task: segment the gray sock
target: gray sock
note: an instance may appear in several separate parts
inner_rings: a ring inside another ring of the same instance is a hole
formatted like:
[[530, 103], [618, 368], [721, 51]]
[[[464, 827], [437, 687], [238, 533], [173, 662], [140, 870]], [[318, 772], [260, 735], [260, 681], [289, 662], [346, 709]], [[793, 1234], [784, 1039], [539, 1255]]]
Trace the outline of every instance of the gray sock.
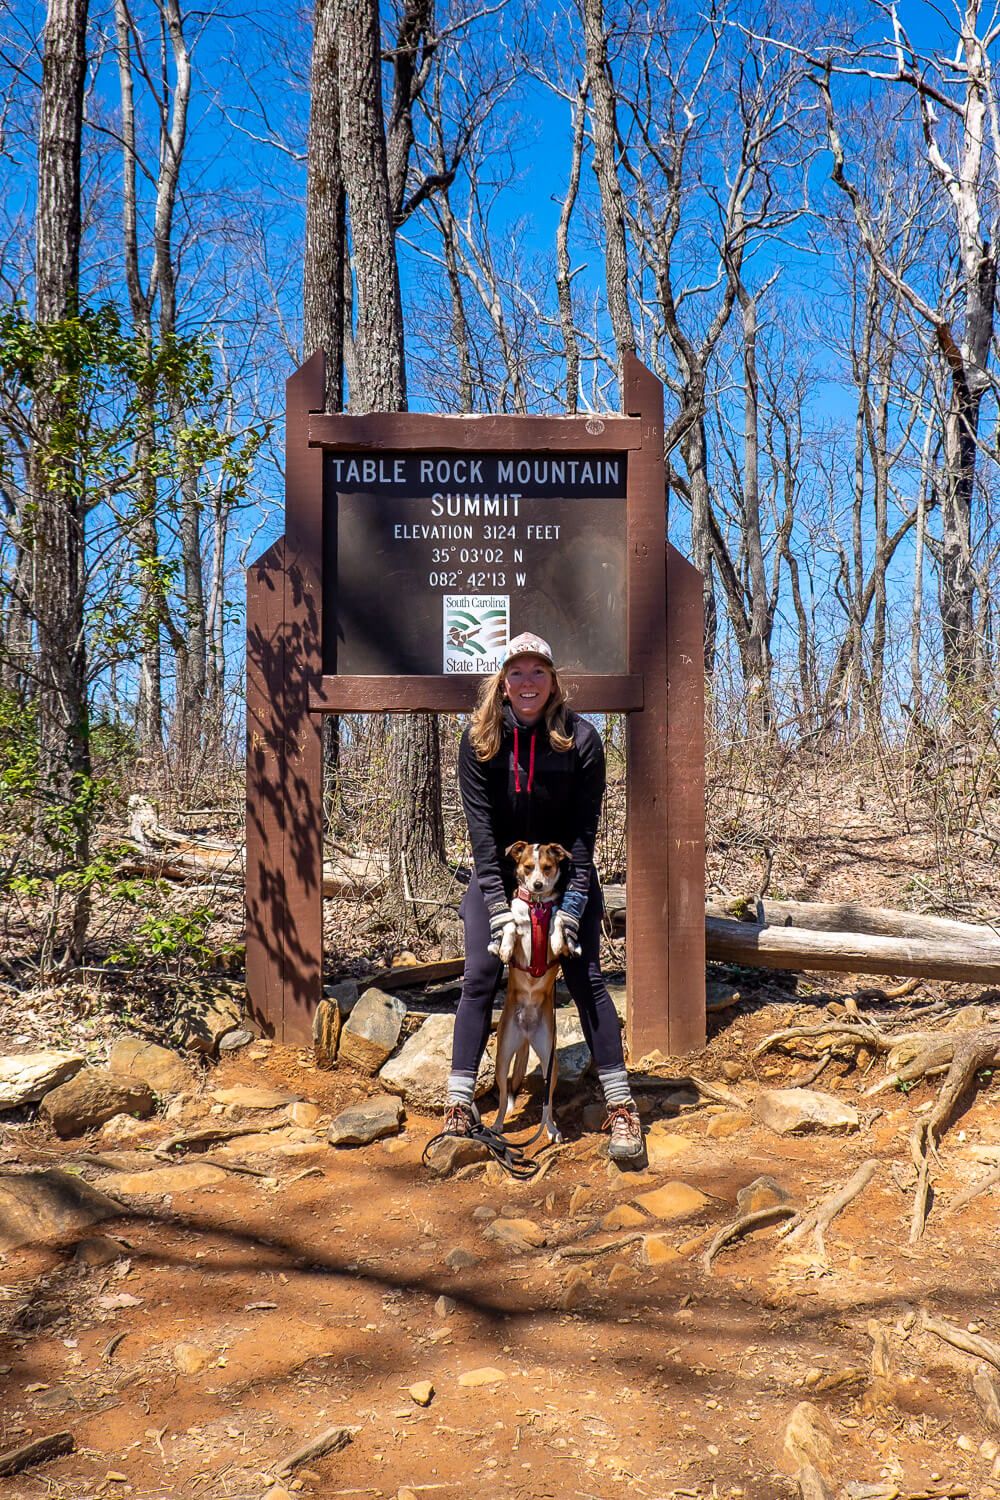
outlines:
[[618, 1068], [599, 1069], [598, 1074], [605, 1098], [606, 1104], [610, 1107], [622, 1104], [632, 1105], [633, 1101], [631, 1096], [626, 1068], [623, 1066]]
[[447, 1090], [447, 1104], [465, 1104], [473, 1107], [476, 1079], [476, 1075], [472, 1073], [452, 1071], [449, 1076]]

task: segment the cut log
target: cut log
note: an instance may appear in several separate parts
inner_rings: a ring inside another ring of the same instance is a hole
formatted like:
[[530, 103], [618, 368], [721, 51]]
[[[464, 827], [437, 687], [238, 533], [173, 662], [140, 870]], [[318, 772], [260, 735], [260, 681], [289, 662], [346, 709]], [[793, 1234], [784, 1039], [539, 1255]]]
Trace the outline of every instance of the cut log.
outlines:
[[792, 927], [773, 927], [711, 917], [706, 918], [706, 952], [709, 959], [753, 967], [775, 969], [894, 974], [990, 984], [1000, 983], [1000, 944], [984, 941], [979, 945], [949, 940], [878, 936], [858, 933], [813, 931]]
[[728, 900], [714, 897], [706, 900], [706, 916], [771, 927], [791, 927], [813, 931], [865, 934], [875, 936], [900, 937], [980, 944], [994, 942], [1000, 950], [1000, 933], [988, 926], [888, 908], [870, 907], [852, 903], [801, 902], [765, 899]]

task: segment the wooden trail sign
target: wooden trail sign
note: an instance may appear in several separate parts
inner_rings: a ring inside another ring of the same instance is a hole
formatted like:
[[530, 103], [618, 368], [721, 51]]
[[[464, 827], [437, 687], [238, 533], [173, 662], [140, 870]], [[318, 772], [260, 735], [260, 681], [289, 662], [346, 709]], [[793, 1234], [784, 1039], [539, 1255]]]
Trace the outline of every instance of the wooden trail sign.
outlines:
[[482, 675], [496, 669], [506, 640], [529, 628], [550, 640], [574, 709], [627, 713], [628, 1042], [633, 1061], [655, 1048], [675, 1054], [702, 1047], [705, 1039], [703, 628], [701, 575], [665, 542], [662, 385], [631, 355], [625, 362], [625, 415], [564, 417], [441, 416], [406, 413], [347, 416], [322, 413], [325, 357], [317, 353], [287, 382], [285, 534], [247, 571], [247, 989], [251, 1013], [267, 1032], [286, 1042], [308, 1044], [322, 988], [322, 768], [320, 726], [323, 713], [471, 710]]

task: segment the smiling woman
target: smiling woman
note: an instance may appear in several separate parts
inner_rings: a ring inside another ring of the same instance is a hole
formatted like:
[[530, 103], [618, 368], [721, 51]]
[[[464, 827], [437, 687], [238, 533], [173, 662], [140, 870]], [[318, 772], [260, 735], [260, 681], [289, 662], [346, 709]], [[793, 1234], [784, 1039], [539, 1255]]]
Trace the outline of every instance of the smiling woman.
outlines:
[[457, 1013], [444, 1133], [474, 1135], [480, 1124], [474, 1101], [476, 1078], [490, 1029], [493, 1002], [503, 971], [498, 949], [505, 928], [513, 921], [511, 906], [518, 880], [508, 850], [535, 844], [563, 846], [569, 857], [556, 891], [558, 919], [567, 944], [560, 961], [605, 1093], [611, 1158], [624, 1162], [642, 1159], [643, 1141], [639, 1117], [630, 1095], [623, 1054], [620, 1023], [600, 969], [601, 893], [592, 858], [605, 786], [604, 746], [594, 726], [568, 709], [549, 643], [529, 631], [508, 642], [501, 669], [486, 681], [459, 750], [459, 784], [473, 852], [474, 872], [460, 908], [465, 928], [465, 976]]

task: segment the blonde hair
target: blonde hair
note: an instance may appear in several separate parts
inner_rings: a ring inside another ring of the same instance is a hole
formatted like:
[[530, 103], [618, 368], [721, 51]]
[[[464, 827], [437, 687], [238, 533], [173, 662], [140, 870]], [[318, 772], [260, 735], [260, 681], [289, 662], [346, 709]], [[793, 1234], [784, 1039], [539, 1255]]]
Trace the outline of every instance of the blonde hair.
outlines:
[[[490, 761], [499, 751], [502, 736], [505, 668], [483, 681], [470, 722], [470, 740], [479, 761]], [[566, 695], [560, 683], [556, 669], [552, 667], [553, 684], [551, 694], [544, 711], [545, 725], [552, 748], [562, 752], [570, 751], [575, 742], [568, 723]]]

